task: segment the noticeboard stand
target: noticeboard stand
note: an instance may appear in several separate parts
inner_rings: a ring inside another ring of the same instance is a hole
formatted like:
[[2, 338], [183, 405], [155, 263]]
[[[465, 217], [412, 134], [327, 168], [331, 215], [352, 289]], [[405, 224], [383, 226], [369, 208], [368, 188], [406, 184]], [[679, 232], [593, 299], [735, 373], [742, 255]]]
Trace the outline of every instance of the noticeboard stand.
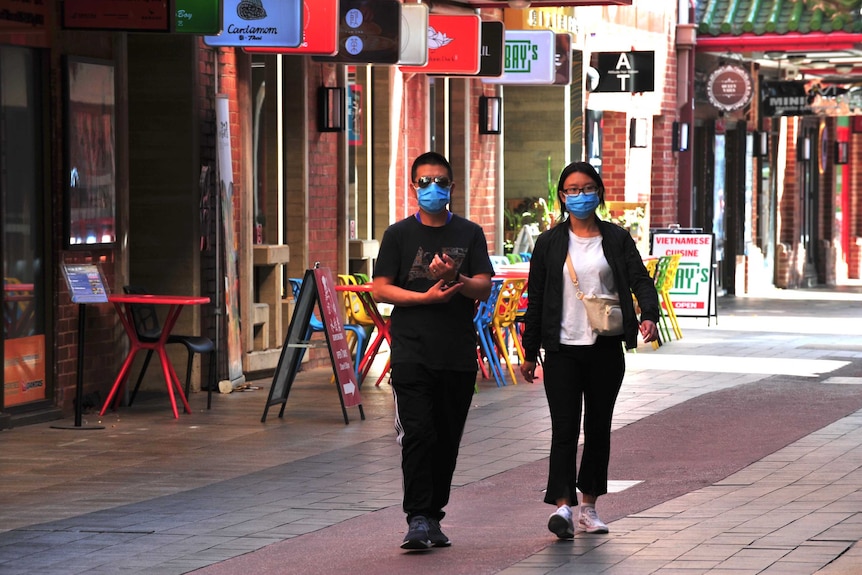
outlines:
[[86, 303], [108, 303], [106, 283], [97, 264], [67, 264], [63, 263], [63, 271], [73, 303], [78, 303], [78, 328], [77, 332], [78, 340], [77, 365], [74, 425], [50, 425], [55, 429], [94, 430], [106, 429], [101, 425], [83, 425], [84, 361], [86, 321]]
[[[281, 404], [278, 418], [283, 418], [288, 396], [297, 373], [305, 350], [324, 346], [328, 347], [345, 424], [349, 424], [347, 407], [358, 407], [361, 419], [365, 420], [359, 387], [346, 343], [344, 330], [337, 303], [340, 294], [335, 293], [331, 271], [316, 264], [314, 268], [306, 270], [274, 375], [261, 421], [265, 422], [270, 407]], [[315, 305], [318, 306], [327, 342], [310, 342], [310, 323]]]
[[[710, 326], [713, 316], [718, 324], [717, 287], [717, 269], [715, 243], [715, 235], [711, 233], [704, 233], [701, 228], [681, 228], [677, 226], [667, 228], [650, 230], [650, 253], [655, 256], [668, 255], [675, 253], [682, 254], [677, 272], [676, 284], [671, 292], [677, 317], [706, 317]], [[680, 269], [694, 269], [698, 272], [691, 272], [694, 277], [680, 277]], [[705, 288], [706, 292], [704, 297], [700, 288]], [[681, 290], [677, 287], [681, 285], [685, 286]]]

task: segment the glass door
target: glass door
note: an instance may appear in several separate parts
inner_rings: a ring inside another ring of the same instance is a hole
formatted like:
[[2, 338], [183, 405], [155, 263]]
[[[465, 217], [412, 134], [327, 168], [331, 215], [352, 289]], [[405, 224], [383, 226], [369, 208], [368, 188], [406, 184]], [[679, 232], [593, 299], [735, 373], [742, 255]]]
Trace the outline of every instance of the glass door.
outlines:
[[45, 299], [44, 225], [43, 192], [44, 185], [41, 65], [38, 50], [0, 45], [0, 215], [0, 252], [2, 256], [3, 276], [2, 306], [3, 312], [4, 391], [0, 401], [0, 407], [7, 411], [22, 410], [51, 398], [47, 383]]

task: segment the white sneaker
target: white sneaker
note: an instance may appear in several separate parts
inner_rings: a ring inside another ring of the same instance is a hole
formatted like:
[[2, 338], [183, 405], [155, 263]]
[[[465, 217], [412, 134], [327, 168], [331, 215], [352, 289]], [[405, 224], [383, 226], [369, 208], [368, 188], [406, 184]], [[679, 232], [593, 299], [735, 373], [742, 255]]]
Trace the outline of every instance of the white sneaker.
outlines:
[[599, 518], [594, 505], [581, 505], [580, 508], [578, 522], [578, 530], [587, 532], [588, 533], [608, 533], [609, 531], [607, 525]]
[[548, 522], [548, 529], [561, 539], [570, 539], [574, 537], [574, 533], [573, 518], [571, 508], [567, 505], [561, 505], [555, 512], [550, 515]]

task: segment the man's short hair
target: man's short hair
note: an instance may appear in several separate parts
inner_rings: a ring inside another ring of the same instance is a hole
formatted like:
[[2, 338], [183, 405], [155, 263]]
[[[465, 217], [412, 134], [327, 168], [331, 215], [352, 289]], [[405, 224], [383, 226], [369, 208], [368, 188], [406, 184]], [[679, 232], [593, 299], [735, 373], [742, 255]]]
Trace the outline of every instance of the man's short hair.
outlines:
[[416, 182], [416, 175], [418, 167], [424, 165], [433, 165], [444, 166], [447, 170], [450, 181], [454, 179], [453, 171], [449, 162], [444, 156], [436, 152], [431, 151], [422, 154], [414, 160], [411, 171], [411, 181]]

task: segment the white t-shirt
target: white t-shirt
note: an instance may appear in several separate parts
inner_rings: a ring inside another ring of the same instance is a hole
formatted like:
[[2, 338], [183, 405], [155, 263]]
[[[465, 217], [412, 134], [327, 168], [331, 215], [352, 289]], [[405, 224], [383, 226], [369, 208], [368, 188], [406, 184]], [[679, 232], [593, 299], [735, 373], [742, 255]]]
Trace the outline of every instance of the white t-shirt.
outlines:
[[[591, 237], [579, 237], [569, 230], [569, 251], [581, 290], [585, 295], [598, 294], [616, 294], [616, 287], [612, 271], [603, 253], [601, 236]], [[598, 337], [590, 326], [584, 305], [577, 297], [577, 289], [572, 282], [568, 266], [563, 262], [563, 305], [560, 338], [560, 343], [564, 345], [593, 345]]]

